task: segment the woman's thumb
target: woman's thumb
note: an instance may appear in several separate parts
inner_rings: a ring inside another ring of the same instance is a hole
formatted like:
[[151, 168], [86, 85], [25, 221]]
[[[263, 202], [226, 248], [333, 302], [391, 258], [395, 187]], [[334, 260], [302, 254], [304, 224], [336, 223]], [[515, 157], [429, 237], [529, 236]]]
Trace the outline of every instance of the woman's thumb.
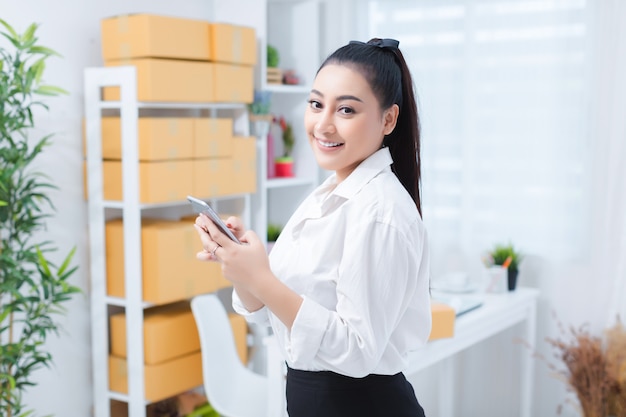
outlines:
[[240, 240], [243, 242], [245, 242], [251, 245], [261, 244], [260, 240], [258, 236], [254, 231], [250, 230], [247, 230]]

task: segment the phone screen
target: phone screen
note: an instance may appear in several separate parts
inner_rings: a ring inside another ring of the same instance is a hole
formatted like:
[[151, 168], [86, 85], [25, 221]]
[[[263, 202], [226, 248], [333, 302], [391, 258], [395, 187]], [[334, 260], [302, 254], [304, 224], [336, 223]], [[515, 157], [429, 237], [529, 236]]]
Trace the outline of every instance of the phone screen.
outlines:
[[241, 243], [237, 238], [230, 230], [215, 211], [211, 208], [209, 204], [204, 201], [191, 196], [187, 196], [188, 201], [191, 203], [196, 213], [202, 213], [207, 215], [213, 222], [219, 230], [230, 238], [230, 239], [239, 244]]

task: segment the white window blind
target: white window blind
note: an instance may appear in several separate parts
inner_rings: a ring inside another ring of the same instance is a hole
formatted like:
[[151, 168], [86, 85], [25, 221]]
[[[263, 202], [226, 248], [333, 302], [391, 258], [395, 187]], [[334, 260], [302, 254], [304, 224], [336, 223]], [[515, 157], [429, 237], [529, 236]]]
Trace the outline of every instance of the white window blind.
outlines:
[[582, 220], [588, 212], [587, 147], [587, 84], [588, 26], [585, 0], [518, 0], [485, 2], [466, 0], [431, 1], [423, 0], [401, 1], [369, 1], [369, 36], [397, 38], [413, 73], [422, 126], [422, 162], [424, 216], [433, 245], [434, 267], [450, 262], [456, 252], [475, 260], [495, 243], [510, 241], [525, 252], [561, 259], [580, 258], [587, 250], [587, 231]]

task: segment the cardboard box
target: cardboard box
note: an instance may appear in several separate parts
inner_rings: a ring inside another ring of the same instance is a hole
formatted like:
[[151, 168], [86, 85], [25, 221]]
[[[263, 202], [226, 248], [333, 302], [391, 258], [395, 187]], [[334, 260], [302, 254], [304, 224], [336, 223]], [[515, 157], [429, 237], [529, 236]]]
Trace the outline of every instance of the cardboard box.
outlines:
[[433, 340], [445, 338], [449, 338], [454, 336], [454, 330], [456, 314], [453, 308], [445, 304], [432, 301], [431, 303], [432, 323], [432, 329], [430, 335], [429, 340]]
[[[194, 353], [154, 365], [145, 365], [144, 370], [144, 378], [145, 398], [153, 402], [168, 398], [180, 393], [203, 385], [201, 352], [199, 351]], [[128, 372], [127, 361], [125, 358], [121, 358], [109, 355], [109, 388], [113, 391], [124, 394], [128, 394]]]
[[235, 343], [239, 357], [243, 364], [246, 365], [248, 361], [248, 351], [247, 340], [248, 328], [247, 323], [244, 317], [238, 314], [234, 313], [229, 313], [228, 315], [233, 332]]
[[226, 195], [235, 194], [235, 183], [233, 171], [233, 158], [220, 158], [218, 159], [197, 159], [193, 160], [193, 178], [192, 185], [193, 195], [199, 198], [206, 198], [217, 197]]
[[256, 147], [256, 137], [245, 137], [237, 136], [233, 138], [233, 193], [255, 193], [257, 184]]
[[[138, 131], [137, 136], [139, 157], [140, 161], [150, 161], [184, 159], [189, 159], [193, 157], [194, 123], [192, 118], [159, 118], [147, 117], [138, 119]], [[102, 155], [104, 159], [121, 159], [122, 152], [121, 129], [121, 119], [117, 117], [103, 117], [101, 121], [102, 139]]]
[[[231, 285], [222, 277], [220, 264], [215, 262], [202, 262], [196, 259], [196, 253], [203, 249], [192, 221], [143, 220], [141, 233], [142, 245], [141, 251], [143, 300], [159, 305], [189, 299], [198, 294], [212, 292]], [[118, 219], [107, 222], [105, 226], [105, 236], [107, 283], [107, 295], [117, 297], [125, 297], [125, 290], [123, 222]]]
[[[171, 161], [139, 162], [139, 198], [141, 203], [159, 203], [173, 201], [185, 200], [193, 180], [193, 167], [192, 160]], [[103, 162], [103, 184], [104, 200], [121, 201], [123, 196], [122, 181], [122, 161], [107, 160]]]
[[210, 34], [210, 39], [211, 61], [253, 66], [257, 63], [257, 49], [256, 34], [254, 28], [225, 23], [211, 23], [209, 28]]
[[[106, 61], [105, 66], [114, 66], [131, 65], [137, 68], [137, 97], [138, 101], [159, 102], [214, 102], [214, 64], [207, 62], [174, 60], [150, 58], [141, 58], [119, 61]], [[120, 87], [105, 87], [103, 96], [104, 100], [120, 100]]]
[[231, 157], [233, 152], [232, 146], [233, 130], [233, 120], [225, 118], [193, 118], [193, 136], [194, 138], [193, 151], [194, 158], [210, 158]]
[[102, 56], [105, 61], [144, 57], [152, 57], [197, 60], [209, 60], [212, 56], [210, 49], [211, 41], [210, 28], [207, 21], [146, 14], [130, 14], [101, 19]]
[[[187, 302], [144, 310], [144, 360], [146, 364], [153, 365], [195, 352], [201, 349], [196, 323], [189, 305]], [[117, 357], [126, 358], [126, 321], [124, 312], [110, 316], [111, 336], [111, 354]], [[245, 318], [237, 314], [230, 313], [229, 317], [238, 354], [243, 364], [247, 364], [248, 357], [247, 336], [248, 330]]]
[[[184, 302], [165, 306], [148, 309], [144, 311], [143, 333], [144, 347], [144, 360], [145, 364], [153, 365], [198, 351], [200, 346], [196, 324], [188, 302]], [[124, 312], [110, 316], [110, 327], [111, 355], [118, 357], [126, 358], [127, 354], [126, 339], [126, 317]]]
[[213, 63], [214, 79], [214, 91], [213, 100], [216, 102], [241, 103], [252, 103], [254, 99], [254, 76], [253, 67], [221, 63]]

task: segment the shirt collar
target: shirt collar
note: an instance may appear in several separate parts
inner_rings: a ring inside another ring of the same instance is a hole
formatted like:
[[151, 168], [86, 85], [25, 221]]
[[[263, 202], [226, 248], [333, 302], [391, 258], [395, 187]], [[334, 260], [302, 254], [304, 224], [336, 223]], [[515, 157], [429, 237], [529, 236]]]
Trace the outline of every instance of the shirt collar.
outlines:
[[[386, 147], [377, 151], [361, 162], [347, 178], [337, 185], [338, 186], [330, 193], [344, 198], [349, 199], [357, 193], [372, 179], [382, 172], [390, 170], [390, 166], [393, 162], [389, 149]], [[336, 174], [333, 174], [324, 184], [331, 182], [336, 183]]]

